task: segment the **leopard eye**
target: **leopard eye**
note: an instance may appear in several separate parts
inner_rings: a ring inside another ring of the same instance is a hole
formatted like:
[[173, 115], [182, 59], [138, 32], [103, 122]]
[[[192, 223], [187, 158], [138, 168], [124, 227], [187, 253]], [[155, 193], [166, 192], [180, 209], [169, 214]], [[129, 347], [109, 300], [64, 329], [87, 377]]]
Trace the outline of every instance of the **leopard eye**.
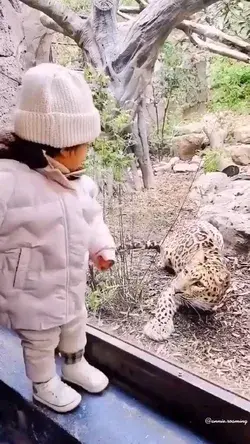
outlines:
[[202, 283], [200, 281], [196, 281], [195, 284], [195, 286], [200, 288], [204, 287]]

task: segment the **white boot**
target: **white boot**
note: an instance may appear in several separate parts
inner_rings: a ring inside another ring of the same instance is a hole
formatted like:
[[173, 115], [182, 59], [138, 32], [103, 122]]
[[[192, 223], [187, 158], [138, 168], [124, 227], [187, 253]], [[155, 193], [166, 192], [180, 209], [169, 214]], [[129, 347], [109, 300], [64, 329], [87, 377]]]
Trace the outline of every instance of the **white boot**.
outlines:
[[76, 385], [81, 387], [90, 393], [98, 393], [103, 391], [108, 385], [109, 381], [107, 377], [99, 370], [89, 364], [84, 357], [80, 361], [74, 364], [63, 364], [62, 369], [62, 379], [66, 381], [66, 382], [70, 382]]
[[33, 395], [34, 399], [45, 405], [50, 408], [57, 412], [61, 413], [65, 413], [70, 411], [76, 408], [80, 404], [81, 400], [81, 395], [76, 391], [61, 381], [60, 377], [57, 375], [45, 383], [33, 384]]

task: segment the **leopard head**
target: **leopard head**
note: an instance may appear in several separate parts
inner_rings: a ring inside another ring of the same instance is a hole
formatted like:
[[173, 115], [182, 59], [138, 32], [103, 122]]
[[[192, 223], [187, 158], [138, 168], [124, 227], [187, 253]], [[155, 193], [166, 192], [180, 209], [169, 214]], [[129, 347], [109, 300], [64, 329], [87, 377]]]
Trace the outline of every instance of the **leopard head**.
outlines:
[[211, 265], [207, 263], [205, 255], [203, 251], [199, 250], [195, 255], [192, 260], [178, 275], [174, 281], [174, 285], [176, 296], [190, 304], [202, 309], [207, 310], [213, 309], [214, 306], [220, 302], [229, 286], [230, 282], [230, 272], [223, 266], [219, 267], [219, 271]]

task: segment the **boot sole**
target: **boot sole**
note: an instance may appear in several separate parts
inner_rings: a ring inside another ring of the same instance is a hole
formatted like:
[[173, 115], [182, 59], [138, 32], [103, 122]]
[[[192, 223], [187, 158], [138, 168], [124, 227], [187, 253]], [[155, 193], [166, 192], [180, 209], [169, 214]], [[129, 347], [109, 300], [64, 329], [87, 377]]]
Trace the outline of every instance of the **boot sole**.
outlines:
[[67, 383], [70, 383], [78, 387], [80, 387], [86, 391], [91, 394], [96, 394], [101, 393], [107, 388], [109, 384], [109, 380], [108, 379], [105, 385], [103, 385], [103, 384], [99, 386], [94, 389], [88, 389], [82, 385], [78, 382], [72, 379], [69, 379], [63, 376], [63, 373], [62, 375], [62, 380]]
[[47, 402], [38, 396], [34, 394], [33, 393], [33, 398], [40, 403], [44, 405], [54, 411], [58, 413], [66, 413], [71, 411], [78, 407], [81, 402], [81, 396], [70, 403], [66, 405], [62, 406], [58, 406]]

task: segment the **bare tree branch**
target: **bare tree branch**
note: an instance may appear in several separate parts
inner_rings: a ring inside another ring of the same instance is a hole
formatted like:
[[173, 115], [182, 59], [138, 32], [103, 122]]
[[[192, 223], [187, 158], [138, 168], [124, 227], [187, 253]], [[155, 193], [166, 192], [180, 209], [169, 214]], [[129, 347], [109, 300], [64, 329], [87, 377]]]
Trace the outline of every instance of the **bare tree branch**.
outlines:
[[136, 0], [136, 1], [142, 10], [144, 8], [148, 5], [148, 2], [144, 0]]
[[[103, 56], [104, 66], [111, 66], [111, 62], [116, 56], [119, 50], [119, 46], [117, 28], [117, 18], [118, 0], [92, 0], [92, 27], [95, 37], [98, 46]], [[105, 51], [101, 50], [105, 47]]]
[[[217, 0], [154, 0], [139, 14], [137, 18], [132, 24], [128, 33], [126, 41], [126, 47], [113, 63], [114, 71], [121, 72], [125, 65], [129, 63], [136, 53], [137, 63], [140, 67], [145, 63], [151, 64], [162, 43], [166, 40], [172, 29], [179, 25], [182, 21], [198, 11], [212, 4], [217, 2]], [[154, 53], [153, 57], [147, 57], [150, 52]]]
[[63, 4], [55, 0], [22, 0], [22, 2], [29, 6], [42, 12], [52, 19], [56, 24], [64, 30], [64, 32], [78, 43], [81, 39], [82, 30], [84, 25], [84, 20], [79, 17], [79, 15], [63, 5]]
[[52, 42], [52, 45], [59, 46], [57, 45], [61, 46], [65, 46], [69, 47], [67, 46], [72, 46], [76, 48], [78, 48], [78, 45], [76, 43], [72, 43], [66, 42], [68, 43], [61, 42], [55, 41], [57, 42]]
[[40, 19], [41, 22], [45, 27], [54, 31], [68, 36], [67, 32], [61, 27], [53, 20], [46, 15], [42, 15]]
[[[247, 53], [250, 53], [250, 44], [240, 38], [233, 36], [227, 34], [218, 29], [213, 26], [203, 25], [190, 20], [183, 20], [176, 28], [184, 31], [196, 46], [203, 47], [207, 49], [211, 48], [211, 52], [219, 54], [239, 60], [244, 61], [248, 63], [248, 58], [241, 54], [240, 50]], [[119, 10], [119, 15], [123, 17], [124, 19], [129, 20], [129, 14], [135, 15], [140, 13], [140, 9], [138, 7], [130, 6], [121, 6]], [[237, 49], [239, 49], [239, 51], [235, 51], [234, 49], [228, 48], [223, 47], [223, 52], [220, 44], [217, 48], [213, 43], [205, 44], [201, 42], [201, 39], [195, 37], [194, 33], [203, 36], [212, 40], [216, 40], [222, 43], [227, 44], [233, 45]], [[148, 5], [146, 4], [144, 7]]]
[[222, 43], [231, 44], [239, 49], [250, 53], [250, 44], [246, 41], [245, 41], [240, 38], [233, 36], [227, 34], [223, 32], [212, 26], [205, 25], [201, 24], [188, 20], [184, 20], [179, 26], [178, 24], [178, 29], [182, 30], [187, 34], [189, 30], [192, 34], [194, 32], [199, 35], [209, 38], [213, 40], [217, 40]]
[[212, 42], [208, 42], [201, 39], [194, 33], [190, 35], [190, 38], [191, 42], [196, 45], [200, 48], [205, 50], [209, 50], [210, 52], [224, 56], [240, 61], [247, 63], [250, 63], [250, 56], [237, 50], [232, 49], [228, 47], [221, 45], [215, 44]]
[[141, 11], [142, 10], [137, 7], [129, 6], [121, 6], [119, 9], [120, 12], [127, 14], [139, 14]]
[[[224, 56], [249, 63], [249, 57], [243, 53], [250, 53], [250, 44], [240, 38], [233, 36], [227, 34], [223, 32], [212, 26], [200, 24], [190, 20], [183, 20], [176, 28], [184, 31], [193, 44], [199, 47]], [[135, 7], [126, 6], [122, 6], [119, 11], [119, 15], [120, 15], [127, 20], [132, 17], [127, 14], [139, 14], [140, 12], [139, 8]], [[219, 41], [225, 45], [217, 45], [212, 42], [205, 42], [196, 35], [195, 34], [214, 40]], [[228, 44], [232, 45], [236, 48], [234, 48], [223, 46]]]
[[124, 13], [120, 10], [117, 11], [118, 16], [119, 16], [125, 19], [126, 20], [132, 20], [131, 16], [127, 15], [129, 14]]

